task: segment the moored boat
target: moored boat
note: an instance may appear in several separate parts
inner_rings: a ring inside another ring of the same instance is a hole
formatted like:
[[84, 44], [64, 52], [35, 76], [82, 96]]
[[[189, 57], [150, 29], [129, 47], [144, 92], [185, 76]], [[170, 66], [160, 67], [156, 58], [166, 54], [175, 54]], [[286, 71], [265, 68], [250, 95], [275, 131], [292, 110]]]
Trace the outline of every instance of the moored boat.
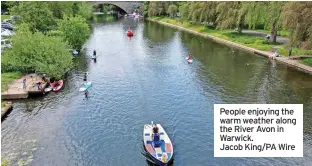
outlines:
[[[163, 128], [160, 124], [153, 124], [153, 122], [150, 124], [145, 124], [144, 127], [143, 134], [143, 138], [145, 154], [145, 155], [149, 161], [150, 159], [154, 164], [159, 165], [165, 165], [170, 164], [173, 159], [173, 146], [169, 137]], [[155, 126], [159, 127], [158, 128], [158, 133], [154, 134], [153, 131], [153, 127]]]
[[52, 88], [53, 91], [56, 92], [60, 91], [63, 86], [63, 80], [58, 80], [60, 81], [55, 81], [51, 84], [50, 84]]

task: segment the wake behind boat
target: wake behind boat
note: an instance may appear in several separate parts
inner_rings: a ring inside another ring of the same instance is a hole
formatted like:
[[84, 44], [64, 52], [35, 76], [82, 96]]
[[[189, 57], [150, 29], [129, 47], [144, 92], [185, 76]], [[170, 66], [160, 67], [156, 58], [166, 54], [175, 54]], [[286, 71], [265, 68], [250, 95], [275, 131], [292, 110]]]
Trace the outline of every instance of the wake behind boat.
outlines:
[[[166, 165], [170, 163], [173, 159], [173, 147], [171, 141], [169, 137], [163, 128], [160, 124], [153, 124], [153, 122], [150, 123], [152, 124], [145, 124], [144, 127], [143, 134], [143, 138], [145, 154], [144, 154], [147, 159], [152, 161], [154, 164], [159, 165]], [[156, 125], [158, 129], [158, 133], [154, 133], [154, 127], [156, 127]]]

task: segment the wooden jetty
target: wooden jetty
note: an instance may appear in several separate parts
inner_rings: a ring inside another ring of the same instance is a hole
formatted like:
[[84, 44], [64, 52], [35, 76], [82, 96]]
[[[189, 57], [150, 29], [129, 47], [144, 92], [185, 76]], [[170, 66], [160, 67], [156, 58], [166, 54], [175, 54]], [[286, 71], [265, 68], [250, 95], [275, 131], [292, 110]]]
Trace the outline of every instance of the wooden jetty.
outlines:
[[12, 102], [6, 102], [4, 107], [1, 108], [1, 120], [3, 120], [3, 118], [4, 118], [12, 111], [13, 107], [13, 106]]
[[[41, 94], [43, 93], [38, 87], [36, 84], [42, 80], [42, 78], [40, 75], [34, 74], [28, 74], [10, 84], [7, 89], [0, 93], [3, 100], [18, 99], [23, 99], [28, 98], [29, 95], [37, 94]], [[26, 89], [23, 89], [23, 85], [22, 83], [25, 78], [26, 78]], [[47, 83], [41, 85], [43, 89], [44, 88], [47, 86]]]

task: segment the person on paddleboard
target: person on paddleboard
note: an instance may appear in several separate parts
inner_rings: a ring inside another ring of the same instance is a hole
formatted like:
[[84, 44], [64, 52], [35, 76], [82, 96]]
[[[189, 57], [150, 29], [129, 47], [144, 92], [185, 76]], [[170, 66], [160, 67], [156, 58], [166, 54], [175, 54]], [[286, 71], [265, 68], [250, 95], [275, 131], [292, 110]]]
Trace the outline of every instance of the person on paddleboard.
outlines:
[[85, 72], [84, 79], [82, 80], [87, 81], [87, 72]]
[[88, 98], [88, 90], [85, 90], [85, 98]]

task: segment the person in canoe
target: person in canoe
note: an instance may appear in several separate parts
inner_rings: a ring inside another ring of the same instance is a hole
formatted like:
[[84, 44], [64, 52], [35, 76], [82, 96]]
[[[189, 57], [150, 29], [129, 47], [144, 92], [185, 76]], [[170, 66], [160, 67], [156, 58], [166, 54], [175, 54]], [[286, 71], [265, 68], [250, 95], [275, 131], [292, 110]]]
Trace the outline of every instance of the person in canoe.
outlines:
[[192, 58], [192, 56], [190, 55], [188, 55], [187, 60], [191, 60]]
[[154, 124], [153, 130], [153, 134], [158, 134], [158, 130], [159, 130], [156, 124]]

